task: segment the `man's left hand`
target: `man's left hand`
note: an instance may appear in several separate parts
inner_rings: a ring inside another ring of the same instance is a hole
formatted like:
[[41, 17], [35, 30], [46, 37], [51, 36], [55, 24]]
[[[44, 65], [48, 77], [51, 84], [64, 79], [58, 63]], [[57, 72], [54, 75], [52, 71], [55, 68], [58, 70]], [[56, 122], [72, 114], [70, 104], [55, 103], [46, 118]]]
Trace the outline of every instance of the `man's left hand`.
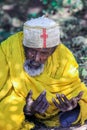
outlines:
[[52, 100], [55, 105], [59, 110], [60, 108], [60, 111], [64, 112], [72, 110], [77, 107], [78, 102], [81, 98], [83, 94], [83, 90], [82, 92], [81, 90], [77, 96], [70, 99], [70, 100], [63, 94], [56, 94], [56, 97], [59, 102], [59, 103], [53, 98]]

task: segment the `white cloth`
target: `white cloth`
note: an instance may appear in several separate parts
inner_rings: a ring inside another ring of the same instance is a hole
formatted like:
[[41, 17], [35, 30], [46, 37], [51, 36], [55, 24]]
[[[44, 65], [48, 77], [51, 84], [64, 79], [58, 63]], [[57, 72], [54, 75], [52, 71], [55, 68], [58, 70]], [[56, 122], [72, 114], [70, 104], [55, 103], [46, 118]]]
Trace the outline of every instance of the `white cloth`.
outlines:
[[44, 17], [40, 17], [38, 18], [32, 19], [28, 21], [25, 22], [24, 25], [23, 31], [24, 35], [23, 42], [24, 46], [31, 48], [48, 48], [53, 47], [59, 44], [60, 42], [60, 34], [59, 25], [54, 21], [48, 18]]

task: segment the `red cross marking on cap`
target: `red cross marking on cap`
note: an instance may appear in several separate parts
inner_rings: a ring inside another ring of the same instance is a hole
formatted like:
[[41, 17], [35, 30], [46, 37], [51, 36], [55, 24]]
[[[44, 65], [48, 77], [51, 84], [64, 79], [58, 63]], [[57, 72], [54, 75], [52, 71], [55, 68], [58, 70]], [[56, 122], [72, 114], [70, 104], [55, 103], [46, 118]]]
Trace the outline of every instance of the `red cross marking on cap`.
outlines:
[[43, 38], [43, 47], [46, 48], [46, 38], [48, 38], [48, 35], [46, 34], [46, 30], [47, 29], [43, 28], [43, 34], [39, 36], [42, 38]]

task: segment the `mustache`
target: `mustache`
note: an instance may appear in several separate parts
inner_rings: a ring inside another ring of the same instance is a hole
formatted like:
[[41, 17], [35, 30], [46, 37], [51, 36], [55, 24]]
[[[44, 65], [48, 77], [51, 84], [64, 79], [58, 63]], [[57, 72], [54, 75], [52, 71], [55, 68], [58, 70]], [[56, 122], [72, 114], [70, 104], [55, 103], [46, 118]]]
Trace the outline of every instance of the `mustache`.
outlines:
[[[44, 64], [41, 64], [41, 63], [37, 63], [33, 61], [31, 62], [31, 60], [26, 60], [24, 64], [24, 69], [30, 76], [37, 76], [37, 75], [40, 75], [43, 71], [44, 70]], [[31, 64], [32, 63], [32, 64]]]
[[26, 66], [27, 64], [30, 68], [34, 68], [32, 67], [36, 68], [40, 67], [42, 64], [38, 62], [36, 62], [33, 60], [28, 59], [28, 60], [25, 61], [24, 65]]

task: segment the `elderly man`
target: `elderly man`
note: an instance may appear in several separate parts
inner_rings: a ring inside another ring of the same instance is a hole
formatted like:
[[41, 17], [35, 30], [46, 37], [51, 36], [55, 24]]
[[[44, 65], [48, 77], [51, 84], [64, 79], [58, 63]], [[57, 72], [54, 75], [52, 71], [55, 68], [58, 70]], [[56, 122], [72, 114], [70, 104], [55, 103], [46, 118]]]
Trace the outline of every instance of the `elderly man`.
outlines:
[[29, 130], [34, 127], [35, 121], [43, 124], [50, 127], [59, 126], [68, 127], [74, 124], [78, 123], [83, 124], [87, 117], [87, 89], [84, 83], [80, 80], [78, 72], [78, 65], [74, 57], [67, 47], [64, 46], [60, 41], [59, 31], [59, 27], [56, 22], [48, 18], [40, 17], [41, 18], [32, 19], [24, 23], [24, 27], [23, 31], [11, 36], [0, 44], [0, 130]]

